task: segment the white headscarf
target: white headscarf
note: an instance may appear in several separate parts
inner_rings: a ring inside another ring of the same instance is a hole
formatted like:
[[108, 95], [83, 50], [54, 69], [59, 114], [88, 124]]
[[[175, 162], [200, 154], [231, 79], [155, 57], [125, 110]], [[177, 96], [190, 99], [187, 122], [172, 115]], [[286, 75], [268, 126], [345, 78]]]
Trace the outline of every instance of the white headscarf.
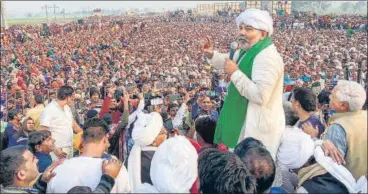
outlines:
[[195, 149], [188, 139], [182, 136], [177, 136], [167, 140], [162, 143], [156, 151], [153, 157], [151, 164], [150, 175], [153, 185], [146, 183], [142, 185], [136, 190], [133, 192], [142, 193], [148, 192], [157, 193], [189, 193], [189, 191], [198, 176], [197, 161], [198, 156]]
[[[148, 114], [141, 112], [138, 114], [138, 118], [135, 124], [132, 133], [132, 137], [134, 144], [130, 153], [128, 160], [128, 170], [130, 181], [131, 187], [131, 191], [141, 184], [141, 152], [143, 148], [153, 143], [153, 142], [159, 134], [163, 126], [163, 120], [160, 114], [155, 112]], [[150, 150], [155, 150], [154, 148]]]
[[314, 143], [311, 137], [300, 129], [295, 127], [291, 127], [287, 126], [285, 130], [281, 140], [281, 144], [278, 150], [277, 157], [280, 163], [289, 169], [297, 169], [303, 166], [314, 153]]
[[[300, 129], [295, 127], [287, 127], [283, 135], [282, 139], [281, 144], [278, 151], [277, 158], [282, 165], [289, 169], [297, 169], [303, 166], [308, 160], [312, 155], [316, 160], [316, 162], [320, 165], [335, 178], [341, 182], [347, 188], [350, 193], [356, 193], [362, 190], [363, 187], [357, 183], [355, 179], [350, 172], [350, 171], [343, 166], [336, 163], [329, 157], [325, 155], [320, 146], [316, 147], [313, 141], [310, 136], [305, 133]], [[362, 185], [365, 185], [363, 177], [362, 179]]]
[[316, 147], [315, 151], [314, 152], [314, 156], [318, 164], [319, 164], [328, 172], [334, 177], [342, 183], [343, 183], [346, 188], [348, 189], [349, 193], [356, 193], [361, 192], [364, 187], [359, 186], [350, 171], [342, 165], [340, 165], [333, 161], [330, 157], [326, 156], [325, 155], [321, 147]]
[[273, 21], [269, 13], [269, 12], [257, 9], [251, 8], [253, 9], [247, 9], [239, 15], [236, 19], [237, 26], [241, 26], [239, 25], [244, 24], [251, 26], [256, 29], [263, 30], [269, 33], [269, 35], [270, 37], [273, 33]]

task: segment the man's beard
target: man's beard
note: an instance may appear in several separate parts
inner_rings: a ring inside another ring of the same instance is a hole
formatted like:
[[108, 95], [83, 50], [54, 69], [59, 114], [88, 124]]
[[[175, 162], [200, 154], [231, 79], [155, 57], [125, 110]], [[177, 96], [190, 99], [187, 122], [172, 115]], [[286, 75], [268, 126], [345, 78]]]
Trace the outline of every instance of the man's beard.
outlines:
[[244, 36], [238, 36], [236, 39], [236, 41], [239, 45], [240, 48], [246, 50], [250, 49], [249, 48], [249, 43], [248, 39]]

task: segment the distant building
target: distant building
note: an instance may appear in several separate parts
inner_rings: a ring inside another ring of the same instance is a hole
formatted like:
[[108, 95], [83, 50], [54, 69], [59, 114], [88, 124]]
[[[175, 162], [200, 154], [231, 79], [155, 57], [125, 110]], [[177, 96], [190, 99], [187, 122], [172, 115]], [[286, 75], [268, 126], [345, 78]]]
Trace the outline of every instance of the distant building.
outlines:
[[94, 9], [93, 12], [93, 16], [101, 17], [102, 15], [102, 10], [100, 9]]
[[196, 14], [201, 15], [214, 15], [215, 13], [214, 4], [199, 4], [201, 5], [197, 5], [197, 7], [195, 11]]
[[261, 5], [262, 7], [262, 1], [245, 1], [246, 3], [246, 9], [251, 8], [262, 9]]
[[214, 4], [214, 8], [216, 12], [219, 11], [224, 11], [241, 12], [241, 10], [245, 8], [245, 1], [238, 1], [236, 2], [232, 2], [220, 3], [216, 3]]
[[274, 15], [276, 13], [280, 13], [281, 11], [288, 14], [291, 14], [292, 8], [292, 1], [274, 1], [272, 2], [273, 4], [273, 11]]
[[281, 12], [289, 14], [291, 13], [291, 1], [236, 1], [234, 2], [225, 2], [221, 3], [205, 4], [201, 4], [197, 5], [197, 7], [193, 9], [193, 13], [197, 15], [214, 15], [218, 13], [218, 11], [223, 11], [235, 13], [238, 13], [250, 8], [255, 8], [269, 11], [270, 12], [272, 11], [273, 14], [279, 13]]

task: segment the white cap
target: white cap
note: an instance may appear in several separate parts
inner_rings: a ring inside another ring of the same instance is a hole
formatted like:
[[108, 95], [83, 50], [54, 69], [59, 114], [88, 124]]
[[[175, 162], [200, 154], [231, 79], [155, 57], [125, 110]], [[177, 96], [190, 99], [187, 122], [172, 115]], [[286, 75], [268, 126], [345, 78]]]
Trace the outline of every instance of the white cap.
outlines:
[[150, 100], [151, 104], [151, 105], [156, 106], [154, 105], [159, 105], [163, 104], [163, 99], [161, 98], [154, 98]]
[[245, 24], [251, 26], [256, 29], [263, 30], [269, 33], [269, 35], [270, 37], [273, 33], [273, 21], [269, 13], [269, 12], [258, 9], [250, 8], [252, 9], [247, 9], [243, 12], [236, 18], [236, 22], [239, 27], [241, 24]]

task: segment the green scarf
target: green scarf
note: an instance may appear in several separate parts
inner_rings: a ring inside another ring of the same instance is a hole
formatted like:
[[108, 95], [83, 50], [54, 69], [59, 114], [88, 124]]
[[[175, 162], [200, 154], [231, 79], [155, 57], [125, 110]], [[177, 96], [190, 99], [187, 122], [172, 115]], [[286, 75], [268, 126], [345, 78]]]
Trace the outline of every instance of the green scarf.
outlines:
[[[231, 82], [228, 88], [228, 94], [226, 98], [222, 109], [220, 115], [217, 125], [214, 139], [214, 143], [218, 144], [222, 143], [231, 148], [234, 148], [238, 142], [239, 136], [243, 127], [245, 119], [247, 112], [248, 104], [249, 100], [241, 95], [232, 82]], [[272, 44], [271, 38], [268, 37], [260, 41], [252, 47], [246, 52], [242, 49], [236, 64], [239, 64], [239, 69], [250, 79], [252, 79], [252, 71], [254, 58], [264, 49]], [[245, 53], [245, 57], [240, 61], [240, 60]]]

